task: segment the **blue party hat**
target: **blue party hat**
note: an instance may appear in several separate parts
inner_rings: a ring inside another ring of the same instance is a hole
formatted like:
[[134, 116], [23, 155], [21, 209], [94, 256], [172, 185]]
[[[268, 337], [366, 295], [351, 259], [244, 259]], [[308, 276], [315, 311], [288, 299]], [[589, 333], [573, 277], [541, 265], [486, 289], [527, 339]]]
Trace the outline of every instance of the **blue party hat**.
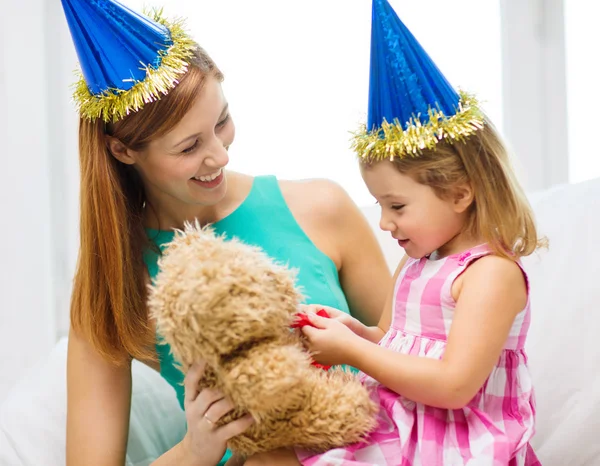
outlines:
[[179, 76], [185, 73], [196, 46], [183, 30], [181, 22], [170, 22], [163, 18], [161, 11], [154, 11], [150, 18], [133, 11], [115, 0], [61, 0], [80, 63], [81, 75], [74, 95], [82, 117], [90, 119], [102, 118], [105, 122], [118, 120], [166, 94], [177, 84]]
[[372, 0], [372, 19], [368, 123], [354, 136], [353, 147], [361, 158], [371, 161], [418, 155], [424, 148], [433, 149], [441, 139], [462, 140], [482, 127], [484, 119], [475, 98], [454, 89], [422, 47], [396, 14], [387, 0]]

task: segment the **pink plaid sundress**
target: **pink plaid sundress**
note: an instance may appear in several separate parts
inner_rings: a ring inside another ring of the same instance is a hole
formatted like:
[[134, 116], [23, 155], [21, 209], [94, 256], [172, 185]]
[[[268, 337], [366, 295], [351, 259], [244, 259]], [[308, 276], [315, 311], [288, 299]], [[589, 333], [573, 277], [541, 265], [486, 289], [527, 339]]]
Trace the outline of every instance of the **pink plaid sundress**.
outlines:
[[[361, 373], [361, 380], [371, 391], [373, 399], [380, 405], [379, 424], [375, 431], [362, 443], [316, 455], [297, 449], [298, 458], [304, 466], [356, 466], [363, 465], [400, 466], [464, 466], [531, 466], [540, 464], [529, 443], [534, 433], [535, 406], [533, 389], [524, 346], [530, 322], [530, 302], [516, 318], [499, 360], [485, 383], [473, 399], [462, 409], [451, 410], [431, 407], [411, 401], [379, 384], [376, 380]], [[401, 353], [441, 359], [444, 351], [456, 304], [451, 295], [451, 287], [455, 279], [474, 261], [490, 253], [488, 247], [483, 245], [462, 253], [434, 261], [427, 258], [408, 260], [396, 281], [392, 323], [379, 345]]]

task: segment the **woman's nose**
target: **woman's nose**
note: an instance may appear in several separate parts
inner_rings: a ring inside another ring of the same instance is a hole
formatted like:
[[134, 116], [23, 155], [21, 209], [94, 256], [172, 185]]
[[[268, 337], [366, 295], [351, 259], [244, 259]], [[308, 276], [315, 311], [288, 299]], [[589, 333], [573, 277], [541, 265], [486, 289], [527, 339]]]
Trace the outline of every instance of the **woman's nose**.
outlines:
[[205, 159], [204, 164], [212, 168], [221, 168], [226, 166], [229, 162], [228, 147], [224, 146], [221, 141], [217, 139], [210, 149], [208, 154]]

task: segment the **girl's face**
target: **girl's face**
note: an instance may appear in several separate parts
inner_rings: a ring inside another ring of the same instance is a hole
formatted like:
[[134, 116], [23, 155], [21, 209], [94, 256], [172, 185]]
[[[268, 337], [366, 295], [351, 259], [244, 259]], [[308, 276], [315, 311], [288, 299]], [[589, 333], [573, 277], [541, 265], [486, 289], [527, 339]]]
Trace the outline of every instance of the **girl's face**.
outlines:
[[472, 199], [457, 193], [456, 198], [445, 200], [438, 197], [433, 189], [416, 181], [410, 176], [403, 174], [389, 161], [382, 161], [369, 166], [361, 166], [362, 176], [370, 192], [381, 206], [380, 228], [385, 231], [389, 231], [393, 237], [405, 251], [407, 255], [413, 258], [421, 258], [435, 251], [444, 256], [455, 252], [451, 250], [451, 243], [463, 231], [467, 217], [467, 211]]
[[154, 140], [143, 150], [138, 152], [127, 149], [127, 157], [119, 159], [134, 166], [143, 180], [147, 199], [156, 208], [176, 212], [197, 211], [197, 206], [211, 206], [223, 199], [227, 189], [227, 184], [224, 170], [229, 161], [228, 148], [234, 139], [235, 130], [219, 80], [209, 77], [188, 113], [183, 118], [170, 132]]

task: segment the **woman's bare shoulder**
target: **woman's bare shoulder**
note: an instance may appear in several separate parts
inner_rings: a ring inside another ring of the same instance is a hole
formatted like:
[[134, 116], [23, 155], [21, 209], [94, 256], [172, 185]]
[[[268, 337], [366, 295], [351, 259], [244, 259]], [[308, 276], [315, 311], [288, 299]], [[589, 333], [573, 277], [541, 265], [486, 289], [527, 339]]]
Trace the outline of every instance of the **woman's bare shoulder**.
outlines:
[[289, 206], [292, 211], [305, 212], [310, 212], [312, 216], [330, 220], [334, 220], [342, 216], [350, 211], [356, 210], [356, 206], [344, 188], [334, 181], [327, 179], [303, 179], [301, 180], [279, 180], [280, 189]]

